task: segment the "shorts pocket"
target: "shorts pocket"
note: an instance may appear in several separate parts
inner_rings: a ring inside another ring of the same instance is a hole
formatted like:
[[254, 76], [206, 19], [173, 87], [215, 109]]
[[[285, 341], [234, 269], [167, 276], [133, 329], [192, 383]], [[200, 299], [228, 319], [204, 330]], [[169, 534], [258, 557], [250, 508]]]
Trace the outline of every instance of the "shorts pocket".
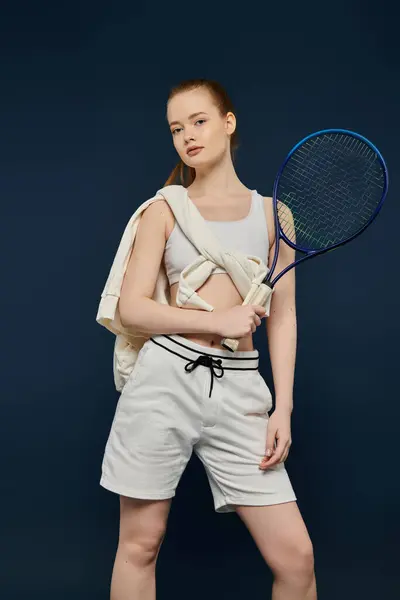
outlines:
[[148, 340], [140, 350], [131, 372], [129, 375], [127, 380], [121, 393], [129, 392], [139, 384], [143, 376], [147, 369], [147, 365], [144, 364], [144, 360], [148, 353], [150, 349], [150, 345], [152, 342]]
[[264, 379], [258, 370], [244, 371], [235, 372], [234, 381], [236, 389], [236, 393], [240, 399], [240, 403], [243, 414], [268, 417], [268, 413], [273, 406], [272, 395]]
[[259, 371], [257, 371], [259, 386], [260, 386], [260, 390], [261, 398], [265, 406], [265, 412], [269, 412], [272, 408], [273, 404], [272, 394], [268, 386], [263, 377]]

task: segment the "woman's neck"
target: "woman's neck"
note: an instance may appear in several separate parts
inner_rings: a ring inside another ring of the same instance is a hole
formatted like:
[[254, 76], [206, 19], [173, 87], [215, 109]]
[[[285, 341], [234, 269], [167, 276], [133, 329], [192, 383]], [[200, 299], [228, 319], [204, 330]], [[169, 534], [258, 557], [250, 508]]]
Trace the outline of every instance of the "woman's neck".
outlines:
[[196, 177], [192, 184], [188, 187], [188, 192], [191, 197], [201, 197], [211, 195], [215, 197], [225, 197], [231, 195], [241, 194], [249, 190], [242, 183], [238, 177], [235, 170], [230, 155], [217, 164], [212, 166], [208, 166], [206, 170], [196, 169]]

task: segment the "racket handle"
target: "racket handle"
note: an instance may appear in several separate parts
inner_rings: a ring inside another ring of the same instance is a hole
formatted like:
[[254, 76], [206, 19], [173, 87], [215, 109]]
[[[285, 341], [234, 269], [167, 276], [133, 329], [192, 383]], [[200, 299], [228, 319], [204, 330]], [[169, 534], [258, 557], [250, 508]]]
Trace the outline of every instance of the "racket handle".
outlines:
[[239, 340], [232, 339], [228, 338], [224, 338], [221, 343], [221, 344], [223, 347], [224, 348], [231, 351], [231, 352], [235, 352], [236, 351], [239, 344]]
[[[253, 284], [248, 293], [242, 304], [243, 305], [251, 304], [265, 306], [267, 315], [269, 315], [269, 310], [270, 302], [273, 290], [268, 281], [267, 283]], [[236, 340], [231, 338], [223, 338], [221, 342], [222, 347], [234, 353], [237, 350], [240, 340]]]

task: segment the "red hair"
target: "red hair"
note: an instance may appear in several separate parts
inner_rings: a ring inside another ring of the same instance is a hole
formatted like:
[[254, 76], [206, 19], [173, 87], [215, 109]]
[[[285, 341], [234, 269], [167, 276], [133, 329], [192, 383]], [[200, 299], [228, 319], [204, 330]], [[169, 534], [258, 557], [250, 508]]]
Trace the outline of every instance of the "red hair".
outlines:
[[[174, 97], [180, 93], [193, 90], [199, 88], [207, 89], [210, 94], [221, 115], [224, 116], [229, 112], [235, 113], [232, 102], [223, 86], [216, 81], [204, 79], [190, 79], [182, 82], [171, 89], [168, 98], [168, 102]], [[195, 169], [187, 166], [181, 159], [172, 171], [164, 185], [167, 186], [176, 183], [177, 178], [184, 187], [188, 186], [195, 180]], [[230, 139], [230, 147], [232, 159], [234, 159], [235, 151], [238, 146], [237, 134], [235, 130]]]

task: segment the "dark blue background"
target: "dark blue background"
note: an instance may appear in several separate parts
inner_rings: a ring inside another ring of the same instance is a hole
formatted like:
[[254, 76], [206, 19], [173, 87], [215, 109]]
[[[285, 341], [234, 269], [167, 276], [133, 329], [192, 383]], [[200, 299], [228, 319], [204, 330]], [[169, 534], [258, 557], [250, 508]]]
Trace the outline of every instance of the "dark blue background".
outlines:
[[[0, 15], [1, 77], [0, 111], [2, 303], [2, 387], [0, 425], [1, 477], [0, 595], [6, 600], [106, 600], [118, 536], [118, 498], [98, 486], [102, 456], [118, 397], [112, 377], [113, 336], [95, 323], [98, 302], [124, 227], [136, 207], [162, 186], [177, 160], [164, 117], [168, 87], [188, 77], [211, 77], [225, 84], [236, 106], [241, 143], [236, 168], [243, 183], [269, 196], [277, 168], [296, 140], [325, 126], [349, 128], [368, 136], [382, 151], [390, 168], [391, 186], [387, 202], [374, 225], [350, 245], [298, 268], [298, 344], [292, 448], [287, 467], [314, 544], [320, 600], [393, 600], [400, 595], [398, 557], [400, 488], [398, 440], [399, 236], [399, 46], [394, 4], [337, 0], [331, 4], [316, 2], [225, 4], [89, 2], [3, 2]], [[272, 578], [238, 515], [215, 515], [205, 472], [194, 456], [180, 483], [156, 569], [159, 599], [268, 598]], [[272, 385], [264, 330], [255, 335], [263, 358], [262, 373]]]

